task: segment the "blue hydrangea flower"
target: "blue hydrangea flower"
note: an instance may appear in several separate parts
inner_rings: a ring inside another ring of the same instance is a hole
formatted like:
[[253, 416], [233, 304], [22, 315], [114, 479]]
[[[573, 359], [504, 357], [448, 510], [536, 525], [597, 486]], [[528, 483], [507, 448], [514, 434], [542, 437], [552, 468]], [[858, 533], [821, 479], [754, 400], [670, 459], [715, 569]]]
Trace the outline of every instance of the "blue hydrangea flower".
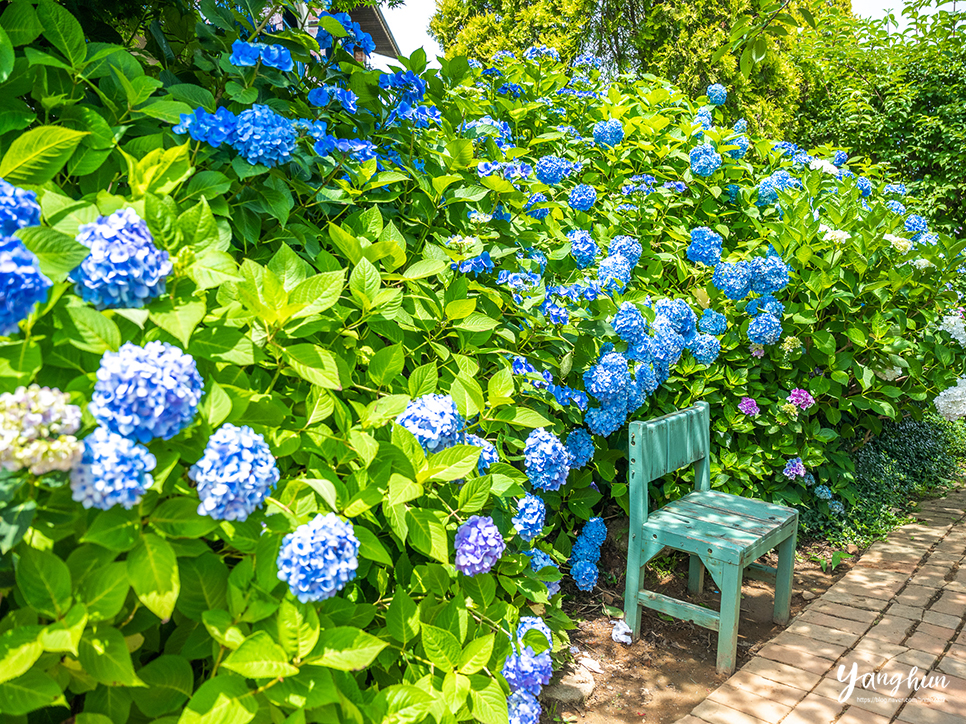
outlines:
[[583, 468], [592, 460], [595, 452], [595, 447], [591, 435], [583, 428], [576, 428], [569, 433], [566, 439], [566, 449], [569, 457], [568, 462], [570, 469], [576, 469]]
[[566, 482], [569, 471], [569, 455], [557, 436], [552, 433], [541, 428], [537, 428], [530, 433], [527, 439], [524, 452], [526, 473], [531, 484], [536, 490], [553, 491], [559, 490]]
[[[712, 109], [709, 105], [700, 109], [693, 121], [693, 125], [698, 125], [704, 130], [710, 130], [714, 125], [714, 121], [712, 115]], [[695, 135], [699, 138], [703, 137], [703, 131], [698, 131]]]
[[630, 302], [624, 302], [620, 306], [611, 323], [619, 337], [630, 345], [636, 344], [647, 335], [648, 324], [638, 308]]
[[255, 43], [250, 43], [239, 40], [235, 40], [232, 45], [232, 52], [229, 58], [229, 63], [234, 66], [239, 67], [253, 67], [257, 64], [261, 57], [261, 44]]
[[592, 208], [597, 199], [597, 193], [595, 188], [587, 184], [579, 184], [569, 193], [568, 203], [574, 210], [586, 212]]
[[553, 48], [542, 44], [531, 46], [524, 51], [523, 57], [528, 61], [537, 62], [548, 60], [554, 63], [560, 63], [560, 56], [557, 50]]
[[489, 116], [483, 116], [482, 118], [464, 123], [461, 128], [463, 132], [472, 131], [476, 140], [484, 140], [489, 137], [493, 138], [496, 145], [502, 149], [508, 147], [512, 141], [512, 131], [506, 122], [497, 120]]
[[697, 334], [688, 344], [688, 348], [697, 362], [706, 365], [710, 365], [714, 363], [720, 353], [721, 346], [719, 340], [714, 336], [707, 334]]
[[307, 99], [310, 104], [321, 107], [325, 107], [333, 100], [337, 100], [345, 111], [353, 114], [357, 112], [357, 104], [358, 98], [356, 94], [350, 90], [334, 85], [325, 85], [312, 89], [309, 93]]
[[528, 494], [518, 501], [516, 514], [512, 517], [512, 523], [522, 539], [526, 541], [531, 541], [540, 535], [545, 523], [546, 508], [543, 500], [538, 495]]
[[837, 500], [830, 500], [828, 504], [831, 513], [835, 515], [843, 515], [845, 512], [845, 508], [842, 502]]
[[729, 203], [735, 203], [740, 195], [740, 187], [736, 184], [727, 184], [725, 188], [725, 192], [726, 198]]
[[199, 107], [193, 113], [180, 115], [180, 123], [171, 129], [176, 134], [182, 134], [187, 133], [192, 140], [204, 142], [216, 148], [225, 142], [232, 144], [234, 140], [238, 119], [232, 112], [225, 108], [218, 108], [215, 114], [211, 114]]
[[597, 122], [593, 128], [593, 136], [596, 143], [608, 147], [612, 147], [617, 145], [624, 139], [624, 130], [620, 121], [616, 119], [609, 119], [611, 120]]
[[584, 524], [579, 537], [587, 540], [593, 546], [600, 548], [606, 539], [607, 534], [607, 530], [602, 518], [598, 517], [593, 517]]
[[41, 208], [36, 202], [36, 193], [12, 185], [0, 178], [0, 237], [13, 237], [19, 229], [27, 227], [40, 225]]
[[728, 152], [729, 156], [734, 159], [741, 159], [747, 154], [750, 144], [749, 138], [745, 135], [741, 134], [728, 140], [727, 144], [737, 146], [737, 148], [729, 149]]
[[[18, 332], [20, 321], [27, 317], [34, 305], [45, 300], [52, 283], [40, 270], [37, 258], [17, 238], [0, 236], [0, 335], [8, 336]], [[12, 225], [14, 221], [5, 221]]]
[[745, 312], [751, 316], [766, 312], [774, 315], [780, 319], [784, 313], [784, 304], [779, 301], [771, 294], [765, 294], [763, 296], [750, 300], [745, 307]]
[[616, 291], [622, 293], [631, 279], [633, 266], [625, 256], [619, 254], [606, 257], [599, 265], [597, 276], [603, 290], [609, 292]]
[[148, 442], [156, 438], [169, 440], [191, 424], [203, 393], [204, 383], [198, 372], [193, 358], [170, 344], [152, 340], [142, 347], [127, 342], [116, 352], [107, 351], [102, 357], [89, 409], [93, 417], [111, 432], [143, 442]]
[[582, 230], [573, 230], [566, 235], [571, 244], [571, 253], [579, 269], [584, 269], [591, 265], [599, 252], [599, 248], [592, 238], [589, 232]]
[[585, 373], [583, 378], [586, 391], [596, 399], [605, 402], [618, 399], [626, 394], [626, 389], [630, 382], [630, 376], [626, 358], [618, 352], [611, 352], [602, 355], [598, 363]]
[[475, 277], [482, 273], [493, 271], [495, 266], [488, 252], [484, 251], [483, 253], [475, 257], [458, 262], [460, 263], [452, 262], [451, 267], [458, 270], [463, 273], [470, 273]]
[[510, 82], [505, 82], [497, 89], [497, 93], [501, 95], [506, 95], [515, 98], [520, 98], [523, 94], [523, 88], [518, 84]]
[[262, 46], [261, 51], [261, 58], [263, 65], [286, 72], [294, 70], [294, 63], [289, 49], [277, 44], [267, 44]]
[[596, 564], [590, 561], [580, 560], [573, 564], [570, 572], [575, 584], [579, 590], [587, 592], [592, 591], [596, 585], [599, 577], [599, 572]]
[[429, 394], [415, 399], [409, 402], [404, 412], [396, 418], [395, 423], [403, 427], [415, 436], [427, 453], [434, 453], [465, 442], [465, 422], [450, 395]]
[[[697, 315], [683, 299], [662, 299], [657, 302], [654, 308], [656, 315], [667, 320], [670, 324], [673, 331], [680, 335], [689, 336], [694, 332], [697, 322]], [[655, 328], [659, 329], [661, 324], [659, 318], [655, 323]]]
[[722, 237], [707, 227], [698, 227], [690, 232], [691, 242], [686, 252], [688, 259], [695, 263], [699, 263], [714, 267], [720, 262], [722, 251]]
[[725, 104], [727, 97], [727, 90], [723, 85], [717, 83], [708, 87], [707, 94], [710, 104], [718, 106]]
[[595, 408], [588, 411], [585, 417], [585, 422], [589, 430], [595, 434], [603, 437], [607, 437], [623, 426], [627, 419], [627, 402], [626, 398], [619, 403], [605, 403], [599, 408]]
[[751, 342], [755, 344], [767, 345], [774, 344], [780, 339], [782, 332], [782, 327], [780, 319], [776, 316], [767, 312], [763, 312], [754, 318], [751, 322], [748, 329], [748, 337]]
[[788, 460], [782, 473], [789, 479], [794, 479], [797, 477], [803, 477], [807, 474], [801, 457], [796, 457]]
[[687, 189], [687, 185], [681, 181], [667, 181], [662, 184], [662, 188], [668, 189], [675, 192], [679, 193], [683, 193]]
[[466, 576], [472, 576], [489, 571], [502, 555], [506, 547], [502, 536], [491, 517], [473, 515], [466, 522], [459, 526], [455, 539], [455, 568]]
[[860, 176], [856, 179], [856, 185], [860, 192], [862, 196], [867, 198], [871, 195], [872, 191], [872, 184], [870, 180], [864, 177]]
[[542, 713], [542, 708], [538, 699], [532, 694], [524, 690], [519, 690], [512, 693], [507, 699], [508, 709], [509, 724], [539, 724]]
[[631, 236], [623, 235], [618, 235], [613, 238], [609, 244], [608, 251], [608, 256], [622, 256], [627, 259], [630, 264], [631, 268], [636, 267], [642, 255], [643, 251], [641, 243]]
[[[547, 567], [558, 569], [557, 564], [551, 559], [549, 555], [538, 549], [535, 548], [524, 552], [529, 557], [531, 570], [536, 573]], [[548, 591], [548, 597], [555, 595], [560, 591], [560, 585], [559, 581], [544, 581]]]
[[907, 193], [907, 189], [904, 183], [890, 183], [885, 186], [883, 190], [883, 195], [897, 195], [901, 197], [905, 196]]
[[81, 461], [71, 472], [70, 479], [73, 500], [81, 503], [85, 509], [93, 507], [104, 511], [118, 504], [128, 510], [140, 502], [141, 497], [153, 484], [152, 472], [156, 466], [156, 459], [145, 447], [99, 426], [84, 441], [84, 449]]
[[238, 427], [232, 424], [224, 424], [209, 439], [202, 458], [189, 469], [188, 477], [195, 482], [201, 503], [198, 508], [198, 515], [207, 515], [218, 520], [244, 520], [261, 505], [279, 481], [280, 476], [276, 461], [262, 435], [256, 433], [248, 426]]
[[901, 216], [905, 214], [907, 209], [904, 204], [896, 199], [891, 199], [886, 202], [887, 208], [893, 213], [897, 215]]
[[843, 150], [837, 150], [834, 155], [833, 161], [832, 162], [834, 166], [840, 167], [847, 163], [848, 159], [848, 153]]
[[380, 88], [389, 91], [399, 99], [411, 104], [418, 104], [423, 100], [428, 86], [426, 81], [409, 69], [391, 74], [380, 74], [379, 83]]
[[905, 221], [905, 231], [918, 235], [928, 232], [928, 221], [923, 217], [916, 214], [910, 214]]
[[314, 150], [321, 156], [329, 155], [334, 151], [338, 151], [356, 163], [361, 163], [378, 157], [378, 148], [369, 140], [348, 138], [342, 139], [327, 135], [317, 141], [314, 145]]
[[540, 158], [535, 167], [535, 171], [537, 178], [540, 182], [550, 186], [557, 185], [574, 171], [574, 164], [562, 158], [551, 155]]
[[748, 125], [747, 121], [743, 118], [735, 122], [732, 130], [736, 133], [744, 133], [747, 131]]
[[545, 195], [538, 192], [530, 196], [524, 208], [524, 212], [528, 215], [537, 220], [543, 220], [550, 212], [550, 208], [532, 208], [536, 205], [546, 203], [547, 199]]
[[539, 694], [542, 686], [548, 684], [552, 675], [552, 661], [549, 651], [543, 651], [539, 654], [535, 654], [533, 648], [524, 645], [519, 651], [515, 650], [507, 657], [501, 672], [509, 685], [512, 692], [525, 691], [535, 696]]
[[733, 264], [724, 262], [719, 263], [715, 268], [711, 283], [718, 289], [724, 293], [727, 298], [736, 301], [742, 300], [750, 293], [753, 276], [753, 268], [749, 262], [741, 261]]
[[296, 146], [297, 134], [291, 121], [275, 112], [266, 105], [256, 104], [239, 113], [232, 143], [236, 150], [252, 165], [260, 164], [270, 167], [289, 161]]
[[700, 318], [698, 323], [698, 327], [702, 333], [713, 335], [720, 335], [725, 333], [727, 329], [727, 320], [725, 316], [711, 309], [705, 309]]
[[96, 222], [80, 225], [76, 239], [92, 251], [70, 274], [69, 279], [75, 283], [75, 292], [98, 309], [121, 308], [139, 308], [164, 293], [166, 279], [173, 269], [168, 253], [155, 247], [146, 223], [129, 207], [107, 216], [101, 216]]
[[291, 533], [284, 537], [277, 558], [278, 578], [287, 583], [292, 594], [302, 603], [322, 601], [334, 596], [356, 577], [360, 544], [351, 523], [340, 518], [334, 513], [320, 514], [307, 523], [299, 526]]
[[762, 294], [768, 294], [780, 291], [786, 287], [790, 281], [789, 268], [780, 257], [768, 255], [764, 257], [758, 257], [752, 260], [752, 280], [751, 285], [752, 291]]
[[828, 486], [824, 485], [820, 485], [814, 488], [814, 492], [817, 498], [824, 500], [830, 500], [832, 497], [832, 492]]
[[691, 170], [694, 175], [701, 177], [708, 177], [712, 175], [721, 167], [722, 159], [720, 155], [711, 144], [702, 144], [691, 150], [690, 155]]
[[491, 465], [499, 461], [499, 455], [495, 446], [488, 441], [474, 434], [466, 434], [465, 443], [483, 448], [478, 463], [478, 471], [480, 475], [484, 475]]

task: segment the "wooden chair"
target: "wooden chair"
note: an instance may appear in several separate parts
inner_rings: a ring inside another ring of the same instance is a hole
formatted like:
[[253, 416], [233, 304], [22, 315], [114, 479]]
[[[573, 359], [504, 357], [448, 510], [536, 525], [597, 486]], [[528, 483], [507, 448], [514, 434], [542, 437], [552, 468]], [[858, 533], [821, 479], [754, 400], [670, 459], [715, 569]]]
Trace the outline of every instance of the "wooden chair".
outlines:
[[[718, 631], [717, 672], [732, 673], [735, 667], [742, 576], [775, 582], [773, 621], [784, 625], [789, 620], [798, 519], [797, 511], [790, 508], [710, 490], [710, 420], [708, 403], [701, 401], [694, 406], [652, 420], [629, 423], [629, 486], [630, 522], [624, 617], [636, 640], [640, 634], [642, 606]], [[720, 613], [641, 588], [643, 566], [667, 547], [690, 554], [688, 587], [691, 595], [701, 593], [706, 568], [721, 591]], [[695, 465], [694, 491], [648, 515], [648, 486], [651, 481], [691, 464]], [[777, 546], [779, 557], [777, 570], [754, 561]]]

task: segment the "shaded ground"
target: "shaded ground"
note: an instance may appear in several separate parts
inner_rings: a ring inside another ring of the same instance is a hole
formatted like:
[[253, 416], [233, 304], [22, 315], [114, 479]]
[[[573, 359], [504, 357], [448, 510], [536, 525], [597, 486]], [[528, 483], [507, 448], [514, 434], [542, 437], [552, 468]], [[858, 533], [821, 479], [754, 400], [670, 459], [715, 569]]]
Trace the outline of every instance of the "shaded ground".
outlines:
[[[600, 668], [593, 672], [596, 685], [592, 696], [583, 707], [558, 707], [545, 705], [543, 722], [580, 721], [589, 724], [614, 724], [621, 723], [670, 724], [686, 714], [726, 678], [715, 675], [716, 632], [646, 610], [642, 613], [642, 638], [629, 647], [612, 641], [611, 634], [617, 611], [604, 611], [604, 604], [622, 610], [626, 559], [626, 519], [609, 523], [610, 534], [602, 550], [600, 583], [592, 594], [577, 594], [564, 606], [579, 628], [570, 632], [572, 643], [579, 651], [574, 659], [591, 658]], [[783, 628], [772, 623], [773, 586], [757, 581], [744, 582], [738, 645], [738, 667], [744, 664], [753, 653]], [[853, 566], [854, 558], [846, 558], [832, 571], [824, 572], [812, 556], [829, 559], [833, 552], [826, 544], [815, 543], [798, 549], [791, 615], [799, 613], [809, 599], [821, 594]], [[686, 592], [687, 560], [684, 556], [658, 558], [649, 566], [645, 586], [651, 590], [718, 609], [720, 597], [710, 576], [706, 576], [705, 594], [693, 598]], [[761, 560], [775, 566], [777, 556]]]

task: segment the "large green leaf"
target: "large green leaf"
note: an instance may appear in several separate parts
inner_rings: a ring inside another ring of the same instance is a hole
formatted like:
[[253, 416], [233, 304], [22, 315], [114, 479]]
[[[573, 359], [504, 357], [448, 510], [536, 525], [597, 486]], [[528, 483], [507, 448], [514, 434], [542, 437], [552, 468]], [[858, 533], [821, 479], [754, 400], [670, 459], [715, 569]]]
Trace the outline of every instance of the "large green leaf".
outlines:
[[461, 650], [459, 642], [455, 636], [447, 630], [423, 623], [422, 628], [422, 643], [431, 662], [440, 667], [445, 671], [455, 669], [460, 662]]
[[345, 626], [326, 629], [322, 631], [319, 641], [305, 663], [317, 665], [345, 671], [361, 670], [369, 666], [375, 658], [387, 645], [384, 641], [354, 627]]
[[35, 625], [17, 627], [0, 634], [0, 682], [5, 682], [18, 677], [27, 672], [42, 654], [43, 648], [40, 637], [44, 627]]
[[194, 677], [191, 666], [183, 656], [161, 655], [137, 671], [138, 676], [148, 686], [131, 690], [134, 701], [142, 712], [150, 712], [151, 716], [166, 714], [182, 707], [192, 695]]
[[317, 643], [321, 630], [318, 616], [313, 606], [291, 601], [286, 598], [281, 603], [278, 614], [278, 641], [289, 658], [303, 658], [311, 652]]
[[222, 674], [203, 683], [191, 698], [178, 720], [178, 724], [246, 724], [253, 719], [258, 709], [258, 703], [243, 679], [230, 674]]
[[179, 571], [176, 556], [169, 543], [156, 535], [148, 533], [144, 535], [138, 546], [127, 557], [127, 574], [129, 582], [140, 600], [147, 608], [164, 621], [170, 618], [175, 606], [180, 589]]
[[99, 567], [91, 571], [81, 585], [80, 596], [86, 606], [91, 621], [110, 621], [121, 611], [130, 588], [127, 576], [126, 564], [121, 562], [113, 562], [103, 567]]
[[149, 523], [168, 537], [200, 538], [206, 535], [218, 527], [218, 521], [208, 516], [199, 515], [197, 512], [199, 505], [197, 498], [175, 497], [165, 501], [152, 512], [149, 518]]
[[71, 66], [79, 68], [86, 56], [86, 44], [83, 30], [77, 19], [66, 9], [52, 2], [40, 2], [37, 7], [37, 16], [43, 28], [44, 37], [66, 57]]
[[150, 313], [150, 319], [157, 325], [177, 339], [183, 346], [187, 347], [192, 334], [206, 314], [206, 306], [203, 300], [197, 299], [187, 301], [168, 298], [153, 304]]
[[405, 513], [409, 531], [409, 542], [420, 552], [443, 563], [449, 563], [449, 542], [444, 524], [445, 516], [442, 512], [430, 509], [418, 508], [412, 508]]
[[67, 703], [59, 686], [51, 677], [40, 671], [32, 670], [16, 678], [0, 683], [0, 712], [12, 717], [19, 716], [50, 706], [68, 707]]
[[89, 528], [80, 539], [81, 542], [87, 542], [96, 544], [114, 551], [127, 551], [134, 547], [139, 539], [141, 531], [141, 519], [137, 508], [126, 510], [120, 506], [116, 506], [105, 511], [98, 512]]
[[53, 618], [64, 616], [70, 607], [71, 599], [71, 576], [66, 564], [58, 557], [51, 553], [25, 546], [20, 549], [20, 557], [16, 572], [16, 581], [21, 593], [28, 604], [37, 611]]
[[266, 631], [258, 631], [250, 636], [234, 651], [226, 658], [222, 665], [226, 669], [237, 673], [248, 678], [270, 678], [295, 675], [300, 670], [288, 663], [288, 657], [282, 647], [278, 645]]
[[128, 647], [123, 634], [116, 628], [102, 624], [84, 632], [78, 647], [78, 658], [86, 673], [95, 680], [109, 686], [144, 686], [135, 673]]
[[81, 603], [75, 603], [64, 617], [49, 624], [42, 633], [40, 638], [45, 651], [54, 652], [67, 652], [77, 655], [77, 646], [88, 621], [88, 615], [86, 607]]
[[14, 140], [7, 149], [0, 163], [0, 177], [12, 184], [42, 184], [51, 180], [62, 168], [79, 143], [88, 133], [55, 126], [41, 126], [29, 130]]

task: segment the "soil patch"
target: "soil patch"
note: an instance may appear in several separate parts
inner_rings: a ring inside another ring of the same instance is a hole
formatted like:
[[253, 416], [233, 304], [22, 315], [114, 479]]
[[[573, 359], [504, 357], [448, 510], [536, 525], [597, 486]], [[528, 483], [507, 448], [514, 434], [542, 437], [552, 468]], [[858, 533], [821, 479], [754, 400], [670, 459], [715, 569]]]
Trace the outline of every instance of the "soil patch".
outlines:
[[[642, 612], [642, 638], [629, 646], [612, 641], [614, 610], [623, 608], [627, 519], [616, 518], [608, 522], [609, 536], [602, 549], [599, 585], [592, 593], [581, 593], [572, 589], [564, 608], [579, 626], [570, 633], [574, 659], [591, 658], [601, 669], [593, 672], [596, 688], [583, 707], [555, 708], [551, 703], [545, 704], [543, 722], [578, 721], [593, 724], [671, 724], [688, 713], [726, 678], [715, 673], [717, 633], [649, 610]], [[743, 584], [738, 646], [738, 668], [783, 628], [771, 622], [774, 586], [749, 579]], [[834, 552], [825, 542], [801, 546], [797, 552], [791, 614], [796, 616], [813, 597], [819, 596], [851, 568], [857, 555], [843, 559], [835, 569], [824, 572], [814, 557], [828, 561]], [[647, 567], [646, 588], [680, 599], [717, 609], [721, 599], [713, 580], [707, 573], [704, 594], [692, 597], [687, 592], [687, 557], [676, 553], [657, 558]], [[773, 567], [778, 561], [774, 552], [760, 561]], [[852, 546], [850, 553], [857, 554], [859, 550]]]

